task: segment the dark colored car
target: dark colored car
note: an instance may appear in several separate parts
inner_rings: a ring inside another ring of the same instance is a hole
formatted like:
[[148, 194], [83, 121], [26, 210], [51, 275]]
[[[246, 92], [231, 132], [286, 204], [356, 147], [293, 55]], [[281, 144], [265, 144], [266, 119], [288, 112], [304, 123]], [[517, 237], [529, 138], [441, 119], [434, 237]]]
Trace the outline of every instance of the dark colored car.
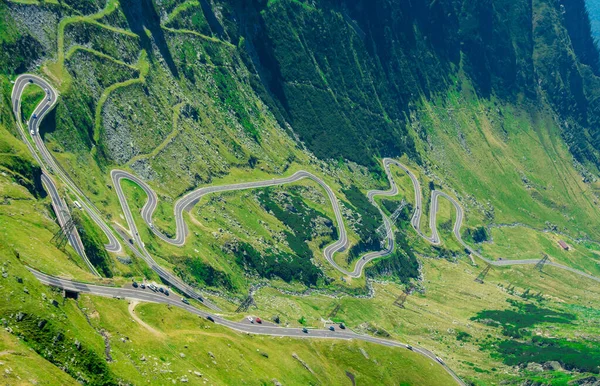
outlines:
[[346, 329], [346, 325], [345, 327], [344, 323], [340, 323], [339, 326], [341, 329]]
[[215, 321], [212, 316], [210, 316], [210, 315], [206, 317], [208, 320], [214, 323]]
[[138, 283], [134, 281], [132, 284], [132, 285], [134, 288], [138, 288]]
[[164, 293], [166, 296], [169, 296], [169, 291], [166, 289], [165, 288]]
[[161, 287], [159, 287], [158, 290], [159, 292], [164, 293], [164, 289]]
[[335, 330], [334, 326], [330, 326], [329, 329], [331, 331], [335, 331]]
[[302, 328], [302, 332], [304, 333], [308, 333], [308, 332], [307, 328]]

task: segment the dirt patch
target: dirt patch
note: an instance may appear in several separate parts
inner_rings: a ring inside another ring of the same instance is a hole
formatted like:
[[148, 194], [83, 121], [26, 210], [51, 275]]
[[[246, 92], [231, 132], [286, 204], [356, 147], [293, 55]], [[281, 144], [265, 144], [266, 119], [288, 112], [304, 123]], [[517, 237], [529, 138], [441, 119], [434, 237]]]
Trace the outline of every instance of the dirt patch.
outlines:
[[150, 332], [156, 336], [161, 336], [165, 335], [161, 332], [155, 329], [146, 323], [141, 319], [139, 318], [135, 312], [135, 308], [139, 302], [135, 301], [131, 301], [128, 308], [130, 314], [133, 319], [138, 323], [145, 328]]

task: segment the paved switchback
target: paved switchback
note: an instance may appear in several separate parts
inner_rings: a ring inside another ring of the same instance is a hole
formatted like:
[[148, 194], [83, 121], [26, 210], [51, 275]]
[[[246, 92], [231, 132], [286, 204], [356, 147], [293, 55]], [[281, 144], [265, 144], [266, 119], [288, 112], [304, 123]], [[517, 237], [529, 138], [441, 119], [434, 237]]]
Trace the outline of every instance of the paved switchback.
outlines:
[[[323, 252], [325, 259], [337, 270], [347, 276], [360, 277], [366, 264], [375, 259], [392, 254], [395, 245], [391, 222], [374, 200], [375, 196], [396, 196], [398, 190], [390, 171], [390, 165], [394, 165], [402, 169], [411, 179], [415, 195], [415, 209], [410, 224], [420, 236], [433, 244], [441, 244], [437, 226], [437, 213], [440, 196], [452, 202], [457, 213], [453, 233], [462, 246], [474, 255], [486, 262], [497, 266], [531, 264], [536, 264], [538, 260], [514, 260], [492, 261], [482, 256], [463, 241], [460, 232], [465, 213], [459, 203], [446, 193], [438, 190], [432, 190], [429, 221], [431, 236], [425, 235], [419, 226], [423, 210], [421, 188], [418, 179], [405, 165], [393, 159], [384, 158], [383, 165], [390, 184], [390, 189], [385, 191], [373, 190], [367, 193], [368, 200], [380, 211], [386, 230], [386, 246], [384, 250], [367, 253], [357, 261], [353, 270], [349, 271], [337, 264], [334, 259], [334, 254], [346, 248], [348, 243], [347, 234], [337, 199], [331, 188], [322, 180], [311, 173], [301, 170], [288, 177], [269, 180], [200, 188], [180, 198], [173, 207], [176, 226], [175, 238], [168, 237], [152, 226], [152, 217], [158, 202], [157, 195], [143, 180], [126, 171], [116, 169], [111, 171], [111, 177], [135, 244], [132, 248], [135, 254], [142, 258], [165, 280], [173, 284], [187, 294], [197, 294], [194, 290], [157, 264], [144, 247], [120, 183], [124, 179], [128, 179], [137, 184], [144, 190], [148, 198], [141, 212], [142, 218], [159, 238], [168, 243], [178, 246], [184, 245], [188, 231], [183, 215], [183, 211], [188, 211], [196, 205], [203, 196], [212, 193], [259, 188], [292, 183], [305, 179], [309, 179], [315, 182], [325, 190], [334, 211], [337, 228], [339, 229], [339, 239], [326, 247]], [[110, 251], [119, 251], [121, 247], [113, 232], [100, 216], [91, 202], [71, 180], [49, 153], [39, 135], [39, 122], [55, 104], [58, 94], [47, 81], [33, 75], [20, 75], [15, 83], [12, 96], [14, 110], [21, 129], [21, 135], [38, 161], [44, 164], [29, 142], [20, 124], [20, 106], [23, 89], [29, 84], [36, 84], [45, 89], [47, 96], [36, 108], [36, 118], [32, 118], [29, 123], [34, 142], [43, 159], [49, 166], [49, 170], [55, 171], [63, 182], [81, 199], [84, 208], [107, 235], [109, 242], [105, 247]], [[575, 269], [549, 261], [549, 265], [566, 270], [596, 281], [600, 279]]]

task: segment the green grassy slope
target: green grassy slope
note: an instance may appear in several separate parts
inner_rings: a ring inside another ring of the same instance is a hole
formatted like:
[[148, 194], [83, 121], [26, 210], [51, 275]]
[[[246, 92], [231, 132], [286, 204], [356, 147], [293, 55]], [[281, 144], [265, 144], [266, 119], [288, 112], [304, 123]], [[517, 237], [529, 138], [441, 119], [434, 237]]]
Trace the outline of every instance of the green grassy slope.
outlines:
[[[148, 379], [157, 383], [177, 381], [229, 383], [241, 378], [252, 384], [269, 383], [274, 377], [285, 384], [348, 383], [347, 371], [356, 376], [357, 384], [448, 384], [447, 375], [411, 353], [352, 342], [308, 341], [247, 336], [219, 328], [177, 310], [155, 305], [136, 305], [137, 322], [125, 301], [88, 297], [64, 303], [51, 289], [40, 286], [24, 268], [29, 265], [51, 274], [114, 285], [142, 279], [159, 280], [153, 272], [126, 250], [118, 255], [102, 252], [103, 235], [86, 216], [80, 220], [98, 265], [108, 279], [94, 279], [71, 247], [61, 251], [49, 242], [58, 228], [39, 184], [39, 172], [16, 135], [9, 99], [13, 74], [32, 70], [47, 78], [62, 92], [56, 108], [45, 120], [41, 132], [52, 154], [113, 225], [125, 224], [109, 175], [111, 168], [124, 168], [145, 179], [160, 197], [154, 225], [173, 234], [173, 201], [198, 186], [278, 178], [304, 168], [329, 183], [343, 205], [351, 248], [335, 256], [338, 263], [350, 268], [358, 256], [359, 242], [372, 241], [362, 250], [377, 247], [373, 232], [381, 221], [363, 197], [367, 190], [388, 187], [379, 165], [381, 155], [408, 153], [402, 159], [421, 180], [426, 215], [433, 186], [457, 198], [465, 209], [468, 230], [487, 229], [489, 241], [472, 245], [490, 258], [534, 259], [547, 252], [552, 260], [599, 276], [598, 186], [591, 149], [582, 159], [574, 150], [573, 128], [587, 126], [570, 109], [567, 125], [555, 106], [567, 103], [544, 98], [561, 83], [569, 100], [577, 90], [577, 73], [584, 74], [586, 98], [594, 94], [593, 70], [579, 63], [552, 4], [538, 0], [528, 14], [525, 1], [516, 1], [506, 12], [509, 31], [492, 30], [499, 42], [481, 55], [493, 77], [473, 72], [478, 40], [465, 39], [470, 52], [444, 52], [444, 48], [458, 45], [457, 25], [476, 36], [482, 27], [463, 24], [486, 10], [465, 8], [458, 19], [452, 1], [436, 1], [427, 9], [382, 1], [360, 13], [361, 1], [344, 10], [329, 2], [272, 1], [258, 14], [234, 1], [208, 11], [195, 1], [155, 2], [149, 15], [130, 2], [0, 3], [0, 86], [0, 222], [0, 253], [8, 276], [1, 286], [7, 293], [19, 294], [1, 303], [14, 334], [3, 333], [0, 354], [21, 379], [24, 348], [32, 362], [31, 380], [67, 368], [55, 378], [62, 384], [80, 378], [100, 383]], [[529, 378], [558, 384], [597, 373], [591, 368], [535, 371], [523, 354], [531, 348], [544, 354], [529, 361], [560, 361], [563, 354], [595, 358], [597, 289], [582, 279], [548, 267], [543, 275], [529, 267], [494, 269], [483, 286], [472, 281], [483, 266], [474, 267], [450, 232], [455, 213], [448, 201], [441, 201], [438, 216], [442, 246], [430, 247], [410, 228], [408, 209], [394, 229], [402, 241], [395, 254], [359, 279], [342, 278], [322, 257], [322, 246], [335, 238], [329, 223], [334, 215], [321, 189], [307, 182], [261, 191], [234, 192], [206, 197], [185, 217], [191, 234], [182, 249], [165, 244], [152, 235], [138, 214], [146, 199], [140, 188], [126, 181], [123, 186], [147, 249], [160, 264], [209, 292], [228, 318], [241, 319], [234, 311], [253, 285], [266, 285], [256, 293], [257, 308], [249, 311], [264, 318], [279, 314], [284, 324], [321, 327], [338, 303], [342, 307], [333, 318], [358, 331], [417, 343], [441, 355], [460, 376], [476, 384], [519, 383]], [[530, 61], [511, 62], [534, 47], [521, 16], [544, 16], [536, 31], [536, 60], [548, 71], [553, 50], [543, 44], [552, 34], [541, 27], [556, 26], [573, 85], [562, 74], [536, 98], [529, 94]], [[574, 315], [567, 323], [537, 323], [515, 329], [501, 325], [504, 316], [533, 305], [542, 312]], [[400, 196], [379, 201], [390, 213], [403, 197], [414, 206], [412, 186], [405, 174], [392, 166]], [[409, 283], [417, 285], [404, 310], [392, 305]], [[377, 15], [395, 28], [388, 35], [367, 20]], [[24, 105], [25, 116], [41, 95], [31, 88]], [[594, 145], [593, 130], [586, 128], [582, 149]], [[113, 361], [106, 362], [103, 329], [107, 332]], [[550, 339], [557, 350], [545, 350], [537, 335]], [[562, 238], [574, 248], [567, 253], [557, 246]], [[27, 12], [38, 15], [30, 25], [20, 16]], [[291, 356], [294, 352], [312, 368], [313, 374]], [[503, 47], [510, 51], [497, 63], [491, 63]], [[509, 3], [499, 0], [493, 21]], [[57, 321], [42, 327], [38, 324], [53, 315]], [[517, 353], [505, 350], [511, 343], [523, 349]], [[248, 34], [247, 26], [255, 26], [258, 35]], [[492, 323], [477, 315], [494, 315]], [[542, 292], [544, 301], [528, 295]], [[403, 12], [386, 12], [397, 5]], [[19, 311], [28, 316], [16, 322]], [[361, 32], [378, 41], [368, 42]]]

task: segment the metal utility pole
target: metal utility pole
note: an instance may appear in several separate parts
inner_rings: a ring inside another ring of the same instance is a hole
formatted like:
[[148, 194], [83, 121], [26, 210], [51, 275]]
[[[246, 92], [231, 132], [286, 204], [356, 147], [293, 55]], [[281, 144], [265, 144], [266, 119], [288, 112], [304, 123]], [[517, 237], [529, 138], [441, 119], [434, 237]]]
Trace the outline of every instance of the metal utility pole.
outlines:
[[479, 283], [484, 284], [484, 279], [490, 270], [491, 269], [491, 265], [488, 263], [487, 265], [479, 274], [475, 279], [475, 281]]
[[541, 272], [542, 272], [544, 266], [549, 260], [548, 254], [542, 253], [542, 259], [535, 265], [535, 269], [536, 269]]
[[250, 307], [250, 306], [255, 305], [254, 299], [253, 299], [252, 295], [249, 295], [240, 305], [236, 310], [236, 313], [242, 312], [246, 312]]
[[332, 310], [328, 316], [328, 319], [330, 319], [336, 316], [341, 307], [340, 303], [339, 305], [338, 303], [333, 310]]
[[411, 286], [408, 290], [406, 290], [395, 300], [393, 304], [401, 308], [405, 308], [404, 305], [405, 302], [408, 296], [412, 291], [414, 287], [415, 286]]
[[75, 228], [75, 223], [72, 217], [69, 217], [66, 223], [56, 232], [51, 240], [51, 242], [55, 243], [59, 249], [63, 249], [66, 244], [68, 240], [68, 236], [72, 233]]

